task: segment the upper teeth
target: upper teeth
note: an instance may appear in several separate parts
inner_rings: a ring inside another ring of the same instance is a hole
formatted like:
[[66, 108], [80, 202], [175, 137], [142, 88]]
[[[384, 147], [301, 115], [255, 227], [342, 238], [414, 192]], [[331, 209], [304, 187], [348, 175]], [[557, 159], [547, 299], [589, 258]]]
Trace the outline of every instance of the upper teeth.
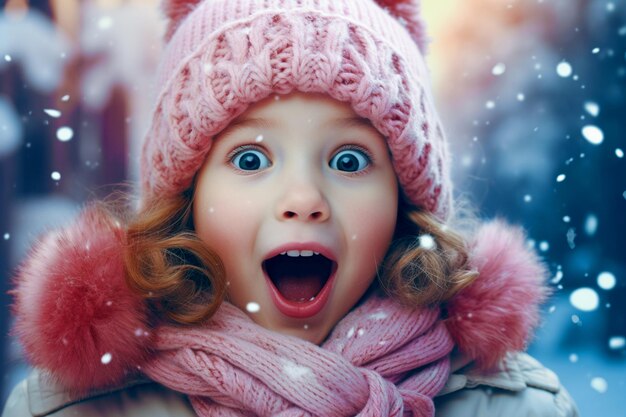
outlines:
[[310, 250], [301, 250], [303, 251], [295, 250], [288, 250], [290, 251], [282, 252], [281, 255], [286, 255], [290, 257], [298, 257], [300, 256], [305, 257], [309, 257], [315, 255], [319, 255], [319, 252], [315, 252]]

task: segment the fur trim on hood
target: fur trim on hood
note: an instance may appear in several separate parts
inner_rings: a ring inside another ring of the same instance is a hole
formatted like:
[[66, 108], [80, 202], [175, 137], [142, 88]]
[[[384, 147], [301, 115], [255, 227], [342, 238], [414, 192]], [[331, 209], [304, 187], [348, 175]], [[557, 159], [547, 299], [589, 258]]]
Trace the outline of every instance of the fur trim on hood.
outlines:
[[478, 278], [449, 302], [447, 307], [448, 315], [447, 325], [460, 351], [466, 356], [476, 361], [479, 368], [484, 370], [494, 366], [510, 351], [519, 351], [524, 350], [539, 322], [539, 307], [547, 298], [550, 292], [546, 285], [547, 271], [534, 251], [526, 247], [525, 235], [522, 229], [510, 226], [499, 220], [483, 224], [476, 234], [470, 249], [470, 265], [479, 272]]
[[[120, 384], [138, 369], [150, 356], [152, 337], [148, 323], [148, 310], [144, 302], [129, 290], [125, 282], [123, 259], [124, 230], [103, 211], [95, 207], [89, 207], [66, 229], [48, 234], [35, 245], [29, 256], [17, 272], [13, 307], [16, 318], [15, 332], [23, 345], [27, 358], [32, 365], [50, 371], [59, 382], [72, 391], [81, 392]], [[546, 272], [535, 253], [526, 248], [522, 231], [496, 221], [482, 225], [471, 247], [471, 263], [479, 272], [479, 277], [447, 304], [447, 325], [460, 351], [484, 368], [495, 365], [508, 351], [523, 350], [539, 319], [539, 304], [544, 301], [548, 293], [545, 284]]]
[[50, 371], [61, 384], [77, 392], [118, 384], [148, 358], [151, 336], [147, 322], [147, 309], [142, 300], [129, 291], [125, 281], [123, 258], [124, 232], [104, 211], [95, 207], [90, 207], [84, 210], [72, 226], [45, 236], [34, 246], [25, 262], [17, 271], [16, 288], [12, 291], [15, 298], [13, 307], [16, 320], [14, 331], [23, 345], [27, 359], [32, 365]]

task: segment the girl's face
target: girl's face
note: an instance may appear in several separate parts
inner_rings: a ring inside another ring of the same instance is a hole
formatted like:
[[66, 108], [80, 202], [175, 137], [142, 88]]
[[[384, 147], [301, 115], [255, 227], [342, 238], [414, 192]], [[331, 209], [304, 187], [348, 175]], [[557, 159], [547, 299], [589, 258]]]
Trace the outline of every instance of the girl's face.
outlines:
[[253, 321], [268, 329], [302, 338], [317, 344], [322, 342], [337, 322], [355, 305], [371, 284], [390, 244], [396, 223], [398, 196], [398, 186], [384, 137], [367, 121], [357, 116], [350, 106], [321, 95], [295, 93], [287, 96], [271, 97], [252, 106], [217, 137], [205, 163], [198, 174], [193, 211], [195, 229], [198, 235], [222, 260], [226, 271], [228, 300], [248, 314]]

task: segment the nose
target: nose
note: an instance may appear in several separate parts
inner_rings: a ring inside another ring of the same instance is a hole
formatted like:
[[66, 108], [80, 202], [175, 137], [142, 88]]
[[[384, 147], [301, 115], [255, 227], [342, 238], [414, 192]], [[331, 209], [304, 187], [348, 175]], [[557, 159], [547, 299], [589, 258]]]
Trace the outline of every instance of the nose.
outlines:
[[310, 182], [298, 182], [291, 184], [285, 189], [276, 206], [276, 215], [278, 219], [282, 221], [289, 220], [297, 220], [305, 222], [324, 222], [330, 217], [330, 208], [327, 200], [320, 186]]

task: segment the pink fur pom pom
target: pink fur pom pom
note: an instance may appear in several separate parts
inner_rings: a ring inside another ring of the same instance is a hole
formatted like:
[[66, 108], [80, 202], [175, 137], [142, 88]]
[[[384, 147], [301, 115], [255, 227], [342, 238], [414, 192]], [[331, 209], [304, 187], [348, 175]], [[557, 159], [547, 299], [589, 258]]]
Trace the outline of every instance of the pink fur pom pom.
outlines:
[[151, 338], [147, 325], [147, 310], [142, 300], [132, 294], [126, 287], [122, 254], [125, 232], [102, 210], [91, 207], [86, 209], [72, 226], [57, 232], [51, 232], [35, 245], [29, 257], [18, 271], [16, 278], [14, 312], [16, 316], [15, 332], [23, 345], [27, 357], [33, 365], [49, 371], [65, 387], [76, 392], [105, 387], [121, 381], [147, 358]]
[[521, 229], [508, 226], [500, 221], [493, 221], [482, 226], [477, 233], [470, 251], [470, 264], [480, 273], [474, 282], [449, 301], [447, 308], [449, 317], [447, 323], [460, 351], [474, 360], [481, 369], [489, 369], [504, 357], [507, 352], [523, 350], [539, 322], [539, 305], [549, 296], [549, 290], [545, 284], [547, 272], [535, 252], [525, 246], [525, 235]]
[[418, 46], [422, 54], [426, 54], [427, 50], [428, 40], [426, 25], [421, 15], [421, 4], [419, 0], [375, 0], [379, 5], [389, 11], [391, 15], [395, 17], [401, 24], [403, 24], [411, 36]]
[[201, 0], [163, 0], [162, 5], [162, 9], [168, 19], [168, 22], [165, 37], [166, 42], [170, 40], [177, 28], [185, 17], [191, 13], [191, 12]]

